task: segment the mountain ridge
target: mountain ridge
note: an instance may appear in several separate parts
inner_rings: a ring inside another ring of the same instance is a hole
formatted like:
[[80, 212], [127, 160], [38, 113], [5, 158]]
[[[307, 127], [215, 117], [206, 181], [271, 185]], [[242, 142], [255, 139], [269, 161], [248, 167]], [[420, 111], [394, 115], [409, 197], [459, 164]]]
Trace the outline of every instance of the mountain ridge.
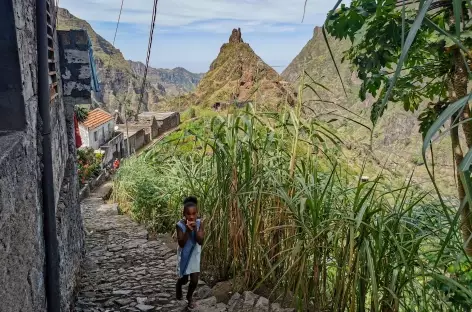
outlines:
[[[97, 67], [100, 84], [102, 91], [94, 96], [101, 104], [101, 108], [111, 111], [117, 109], [122, 111], [125, 105], [130, 105], [130, 109], [135, 111], [141, 98], [142, 82], [142, 77], [124, 57], [120, 50], [116, 48], [109, 42], [97, 33], [88, 22], [77, 17], [70, 13], [67, 9], [59, 8], [58, 13], [58, 30], [85, 29], [90, 37]], [[147, 79], [144, 87], [143, 104], [142, 110], [159, 110], [160, 106], [159, 103], [164, 102], [167, 97], [177, 94], [175, 90], [186, 90], [191, 87], [188, 83], [182, 86], [171, 82], [164, 79], [152, 81], [152, 75]], [[202, 74], [194, 74], [182, 68], [186, 72], [193, 78]], [[150, 72], [158, 69], [150, 68]], [[178, 73], [178, 70], [173, 73]]]
[[[176, 67], [172, 69], [162, 68], [156, 68], [149, 66], [147, 74], [147, 80], [154, 86], [161, 85], [165, 88], [167, 96], [174, 96], [193, 91], [200, 81], [204, 74], [202, 73], [193, 73], [182, 67]], [[142, 77], [144, 74], [145, 64], [139, 61], [126, 60], [135, 74]]]
[[[430, 179], [423, 164], [421, 153], [422, 137], [419, 131], [418, 112], [414, 113], [406, 112], [400, 104], [390, 103], [387, 110], [371, 134], [368, 128], [373, 128], [370, 119], [370, 109], [375, 99], [371, 95], [364, 101], [360, 100], [358, 94], [361, 82], [355, 73], [352, 65], [348, 61], [342, 62], [345, 51], [350, 48], [351, 44], [348, 40], [339, 41], [327, 35], [327, 39], [339, 71], [339, 75], [333, 62], [321, 28], [315, 27], [311, 38], [289, 65], [282, 73], [282, 77], [297, 87], [300, 83], [309, 84], [316, 89], [316, 94], [309, 88], [304, 88], [303, 98], [304, 102], [309, 103], [310, 111], [317, 118], [330, 120], [336, 119], [333, 125], [338, 131], [344, 142], [345, 147], [344, 151], [349, 161], [368, 160], [371, 170], [368, 174], [377, 175], [378, 170], [387, 170], [397, 176], [407, 176], [415, 170], [415, 180], [419, 183], [430, 183]], [[435, 169], [438, 182], [446, 189], [454, 189], [454, 176], [452, 172], [449, 137], [445, 137], [440, 144], [435, 144]], [[340, 76], [343, 82], [346, 92], [341, 83]], [[301, 78], [304, 71], [308, 74]]]
[[286, 103], [293, 105], [296, 99], [296, 94], [288, 84], [284, 82], [281, 76], [271, 67], [262, 60], [249, 45], [242, 40], [241, 29], [234, 29], [228, 42], [223, 44], [218, 55], [215, 60], [211, 63], [209, 71], [205, 74], [194, 92], [195, 98], [195, 104], [207, 107], [224, 104], [252, 102], [260, 108], [267, 107], [273, 108]]

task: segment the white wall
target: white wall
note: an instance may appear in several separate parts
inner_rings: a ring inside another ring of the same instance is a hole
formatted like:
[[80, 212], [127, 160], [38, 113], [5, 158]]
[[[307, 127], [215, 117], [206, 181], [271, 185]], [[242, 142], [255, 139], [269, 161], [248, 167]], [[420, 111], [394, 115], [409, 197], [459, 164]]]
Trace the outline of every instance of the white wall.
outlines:
[[81, 125], [79, 126], [83, 144], [83, 146], [93, 147], [91, 148], [95, 149], [99, 149], [103, 145], [109, 140], [111, 139], [114, 132], [114, 121], [112, 120], [94, 129], [87, 129]]

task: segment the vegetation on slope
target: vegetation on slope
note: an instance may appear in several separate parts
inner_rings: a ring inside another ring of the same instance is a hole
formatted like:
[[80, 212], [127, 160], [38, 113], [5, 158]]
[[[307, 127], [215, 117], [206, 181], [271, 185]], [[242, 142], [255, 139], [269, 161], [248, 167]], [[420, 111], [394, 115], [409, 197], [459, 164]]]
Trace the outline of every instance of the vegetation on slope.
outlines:
[[[364, 161], [366, 155], [370, 156], [367, 165], [369, 171], [379, 170], [383, 167], [397, 177], [408, 176], [409, 172], [415, 170], [415, 182], [428, 188], [432, 187], [430, 179], [424, 166], [421, 155], [422, 137], [420, 130], [419, 113], [413, 114], [404, 111], [402, 107], [396, 106], [389, 107], [386, 111], [384, 117], [380, 119], [372, 134], [371, 132], [370, 109], [375, 100], [371, 95], [363, 100], [359, 99], [359, 93], [362, 81], [356, 75], [354, 65], [344, 59], [345, 53], [351, 46], [350, 40], [337, 40], [327, 33], [327, 40], [339, 71], [339, 76], [320, 27], [316, 27], [312, 38], [282, 74], [283, 78], [291, 82], [297, 87], [302, 83], [315, 86], [314, 82], [323, 86], [316, 89], [316, 95], [311, 88], [304, 88], [304, 102], [307, 107], [306, 112], [324, 120], [334, 121], [345, 146], [343, 152], [354, 162]], [[446, 137], [441, 139], [435, 147], [435, 159], [437, 182], [447, 196], [455, 196], [455, 183], [451, 163], [450, 140]]]
[[[266, 115], [249, 110], [187, 123], [180, 134], [175, 133], [165, 142], [143, 156], [124, 163], [115, 181], [114, 197], [122, 209], [158, 232], [173, 231], [175, 222], [181, 217], [181, 199], [191, 194], [199, 197], [201, 215], [206, 222], [207, 236], [203, 253], [206, 272], [214, 272], [220, 280], [235, 278], [237, 289], [251, 289], [264, 285], [274, 290], [274, 294], [286, 294], [301, 311], [461, 311], [472, 302], [470, 265], [464, 256], [460, 239], [456, 234], [457, 226], [449, 223], [442, 213], [442, 208], [433, 197], [407, 182], [399, 186], [379, 176], [366, 184], [339, 160], [338, 140], [335, 133], [323, 122], [301, 118], [298, 110]], [[448, 251], [442, 254], [441, 247]]]
[[[291, 105], [295, 104], [295, 93], [291, 87], [282, 81], [278, 73], [263, 61], [252, 49], [247, 43], [242, 42], [240, 30], [233, 30], [233, 34], [239, 32], [239, 40], [234, 40], [224, 44], [221, 48], [218, 57], [212, 62], [209, 72], [206, 73], [200, 82], [193, 96], [187, 99], [193, 101], [188, 103], [205, 107], [211, 107], [217, 103], [221, 103], [221, 105], [231, 105], [241, 103], [252, 102], [258, 110], [273, 109], [279, 106], [287, 103]], [[263, 107], [269, 103], [273, 106], [271, 107]]]

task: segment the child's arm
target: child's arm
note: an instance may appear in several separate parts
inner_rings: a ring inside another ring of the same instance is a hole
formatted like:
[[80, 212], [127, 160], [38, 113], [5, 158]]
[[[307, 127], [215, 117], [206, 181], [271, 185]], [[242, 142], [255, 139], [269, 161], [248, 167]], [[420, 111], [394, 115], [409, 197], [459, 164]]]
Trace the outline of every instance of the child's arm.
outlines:
[[198, 244], [203, 245], [204, 237], [204, 230], [203, 221], [200, 222], [200, 227], [196, 234], [196, 240]]
[[184, 233], [178, 225], [177, 228], [177, 235], [178, 243], [181, 248], [185, 248], [184, 247], [188, 239], [188, 231], [187, 231]]

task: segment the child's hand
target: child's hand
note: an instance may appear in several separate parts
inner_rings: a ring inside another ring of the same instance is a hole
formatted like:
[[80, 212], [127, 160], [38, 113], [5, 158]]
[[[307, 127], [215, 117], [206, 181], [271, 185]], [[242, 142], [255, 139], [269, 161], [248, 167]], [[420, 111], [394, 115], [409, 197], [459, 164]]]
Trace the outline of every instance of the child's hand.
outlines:
[[192, 221], [188, 221], [187, 219], [186, 225], [188, 230], [193, 232], [195, 228], [196, 224], [196, 222]]

